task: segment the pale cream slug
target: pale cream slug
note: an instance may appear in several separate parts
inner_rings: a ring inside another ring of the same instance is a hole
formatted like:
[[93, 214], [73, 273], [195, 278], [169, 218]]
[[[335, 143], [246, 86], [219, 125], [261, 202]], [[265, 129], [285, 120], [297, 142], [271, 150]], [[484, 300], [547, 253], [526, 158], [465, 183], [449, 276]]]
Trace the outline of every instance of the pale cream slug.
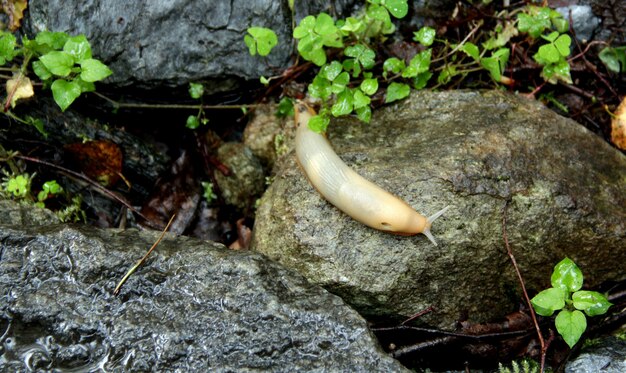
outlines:
[[324, 135], [312, 131], [308, 126], [309, 119], [315, 114], [314, 110], [304, 103], [299, 101], [294, 106], [297, 129], [296, 134], [296, 157], [304, 172], [311, 183], [326, 200], [356, 220], [370, 227], [391, 233], [402, 235], [409, 235], [424, 234], [434, 245], [438, 245], [430, 231], [432, 222], [444, 213], [450, 206], [444, 208], [428, 218], [420, 214], [404, 201], [364, 178], [347, 166], [336, 154]]

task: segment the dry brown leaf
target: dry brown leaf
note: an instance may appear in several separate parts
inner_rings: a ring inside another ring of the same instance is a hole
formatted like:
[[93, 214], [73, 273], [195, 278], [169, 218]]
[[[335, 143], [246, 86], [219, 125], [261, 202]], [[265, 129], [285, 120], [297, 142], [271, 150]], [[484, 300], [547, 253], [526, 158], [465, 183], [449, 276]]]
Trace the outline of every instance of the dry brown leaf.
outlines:
[[0, 4], [2, 11], [8, 16], [9, 20], [9, 24], [8, 26], [10, 31], [14, 32], [20, 27], [24, 12], [28, 5], [28, 0], [0, 0]]
[[122, 152], [118, 145], [109, 141], [103, 140], [85, 142], [70, 144], [65, 146], [66, 151], [70, 154], [72, 159], [77, 163], [81, 171], [89, 177], [96, 180], [106, 187], [110, 187], [117, 183], [122, 176], [122, 163], [123, 159]]
[[11, 108], [14, 108], [18, 99], [27, 98], [34, 96], [33, 86], [31, 80], [20, 72], [16, 74], [10, 79], [6, 83], [7, 101], [6, 108], [10, 102]]
[[615, 115], [612, 119], [611, 140], [618, 148], [622, 150], [626, 150], [626, 99], [624, 99], [615, 111]]

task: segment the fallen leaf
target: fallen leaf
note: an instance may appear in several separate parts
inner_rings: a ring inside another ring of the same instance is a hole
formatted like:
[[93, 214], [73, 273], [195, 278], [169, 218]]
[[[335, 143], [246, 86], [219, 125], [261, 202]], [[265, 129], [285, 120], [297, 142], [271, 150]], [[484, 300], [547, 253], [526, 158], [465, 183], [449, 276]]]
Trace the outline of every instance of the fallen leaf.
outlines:
[[10, 31], [14, 32], [20, 27], [24, 12], [28, 5], [28, 0], [1, 0], [0, 4], [2, 12], [8, 15], [9, 20], [9, 24], [8, 26]]
[[13, 78], [9, 79], [6, 83], [7, 101], [5, 105], [5, 110], [8, 109], [9, 103], [12, 108], [15, 108], [16, 102], [20, 99], [33, 97], [34, 93], [33, 86], [31, 80], [20, 72], [15, 74], [14, 74]]
[[622, 150], [626, 150], [626, 98], [620, 104], [616, 110], [615, 115], [612, 119], [611, 140], [618, 148]]
[[122, 162], [123, 158], [121, 150], [117, 144], [106, 140], [99, 140], [97, 141], [90, 141], [83, 143], [77, 143], [66, 145], [65, 148], [69, 154], [71, 159], [75, 162], [82, 172], [89, 177], [96, 180], [106, 187], [110, 187], [116, 184], [122, 176]]

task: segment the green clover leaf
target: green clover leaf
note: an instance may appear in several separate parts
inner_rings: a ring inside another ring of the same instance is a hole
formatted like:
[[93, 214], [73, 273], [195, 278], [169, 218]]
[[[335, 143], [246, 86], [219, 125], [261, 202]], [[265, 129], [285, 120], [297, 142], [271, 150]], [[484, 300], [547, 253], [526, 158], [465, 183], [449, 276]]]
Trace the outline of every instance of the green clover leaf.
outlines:
[[10, 33], [6, 32], [2, 32], [0, 35], [0, 65], [3, 65], [12, 60], [15, 56], [17, 52], [15, 51], [16, 43], [16, 39], [14, 35]]
[[268, 28], [258, 27], [251, 27], [247, 29], [248, 34], [244, 36], [244, 41], [249, 49], [249, 53], [253, 56], [257, 53], [262, 56], [267, 56], [276, 45], [277, 45], [278, 41], [276, 33], [272, 30]]
[[344, 52], [347, 57], [352, 57], [361, 64], [364, 69], [370, 69], [374, 66], [375, 62], [375, 53], [373, 50], [362, 44], [355, 44], [357, 45], [347, 47]]
[[406, 16], [408, 12], [408, 7], [407, 0], [382, 0], [381, 3], [394, 17], [400, 19]]
[[414, 35], [413, 40], [420, 42], [423, 45], [427, 47], [431, 46], [434, 41], [435, 36], [436, 32], [433, 28], [429, 27], [425, 26], [427, 27], [422, 27], [418, 32], [414, 32]]
[[402, 83], [392, 82], [388, 87], [386, 96], [385, 103], [389, 103], [395, 101], [400, 100], [406, 97], [410, 94], [410, 89], [409, 85]]
[[191, 83], [190, 82], [188, 91], [191, 98], [195, 99], [199, 99], [203, 96], [204, 92], [204, 87], [202, 84], [198, 83]]
[[345, 89], [337, 95], [337, 98], [334, 104], [332, 105], [331, 110], [332, 115], [336, 117], [349, 114], [353, 111], [354, 99], [351, 90]]
[[409, 64], [402, 73], [402, 77], [409, 78], [415, 77], [419, 74], [423, 73], [429, 70], [431, 59], [431, 49], [427, 49], [415, 55], [411, 60]]
[[369, 96], [375, 94], [378, 89], [378, 80], [375, 78], [365, 78], [361, 83], [359, 87], [362, 92]]

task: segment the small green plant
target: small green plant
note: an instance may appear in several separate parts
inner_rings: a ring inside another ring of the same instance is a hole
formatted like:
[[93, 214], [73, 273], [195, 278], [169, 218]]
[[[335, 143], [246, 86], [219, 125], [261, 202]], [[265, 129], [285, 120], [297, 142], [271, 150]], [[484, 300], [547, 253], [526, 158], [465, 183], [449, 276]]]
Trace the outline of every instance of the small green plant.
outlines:
[[581, 290], [583, 283], [583, 274], [577, 265], [569, 258], [565, 258], [555, 266], [551, 279], [552, 287], [542, 291], [530, 300], [536, 313], [542, 316], [552, 316], [555, 311], [559, 311], [555, 319], [555, 325], [557, 330], [571, 348], [576, 344], [586, 329], [587, 324], [585, 315], [594, 316], [604, 314], [612, 304], [606, 298], [603, 294], [593, 291]]
[[47, 181], [42, 185], [42, 189], [37, 195], [37, 200], [36, 205], [39, 207], [44, 208], [46, 203], [44, 203], [47, 199], [63, 193], [63, 188], [54, 180]]
[[[24, 36], [20, 45], [14, 35], [5, 31], [0, 31], [0, 65], [6, 65], [21, 56], [21, 66], [10, 68], [14, 75], [6, 82], [7, 96], [5, 107], [6, 112], [9, 106], [14, 107], [17, 101], [34, 95], [33, 84], [28, 76], [30, 70], [42, 81], [45, 88], [50, 88], [54, 99], [63, 112], [83, 93], [95, 90], [95, 82], [105, 79], [112, 73], [110, 69], [100, 61], [93, 58], [90, 44], [84, 35], [70, 36], [63, 32], [56, 32], [44, 31], [37, 34], [35, 39], [31, 40]], [[42, 123], [30, 118], [20, 121], [33, 125], [44, 134]]]
[[[206, 117], [202, 105], [200, 105], [199, 109], [197, 114], [188, 116], [186, 123], [186, 127], [192, 129], [199, 128], [200, 124], [205, 125], [210, 121]], [[191, 98], [202, 101], [202, 99], [204, 92], [204, 86], [199, 83], [190, 83], [189, 90], [189, 94]]]
[[261, 56], [267, 56], [276, 45], [277, 45], [278, 41], [276, 33], [272, 30], [267, 28], [259, 27], [251, 27], [246, 31], [249, 33], [244, 36], [244, 43], [248, 46], [250, 55], [254, 56], [257, 52]]
[[626, 46], [622, 46], [620, 47], [606, 47], [599, 53], [599, 57], [609, 71], [616, 73], [622, 73], [626, 71]]
[[[561, 14], [548, 7], [526, 6], [496, 15], [496, 28], [477, 33], [483, 26], [484, 20], [477, 21], [470, 33], [458, 45], [437, 37], [437, 30], [426, 26], [413, 33], [412, 53], [407, 56], [382, 55], [390, 52], [380, 47], [390, 33], [394, 32], [393, 18], [403, 18], [408, 12], [408, 0], [366, 0], [365, 9], [357, 16], [334, 20], [329, 14], [321, 13], [303, 18], [293, 31], [293, 36], [297, 43], [297, 50], [301, 57], [317, 66], [319, 70], [308, 86], [308, 95], [321, 101], [321, 107], [316, 116], [309, 121], [310, 129], [319, 132], [325, 131], [332, 117], [354, 114], [362, 121], [370, 122], [372, 100], [383, 98], [386, 104], [406, 98], [413, 89], [422, 89], [428, 86], [436, 74], [436, 86], [454, 84], [472, 73], [486, 72], [494, 82], [512, 86], [516, 82], [505, 75], [513, 44], [523, 46], [524, 51], [533, 53], [532, 58], [542, 69], [541, 75], [546, 82], [555, 83], [560, 82], [571, 83], [570, 66], [567, 58], [570, 53], [571, 38], [566, 34], [570, 26]], [[257, 28], [250, 28], [246, 43], [254, 55], [252, 31], [258, 32]], [[616, 52], [606, 52], [607, 56], [614, 56]], [[262, 83], [267, 84], [270, 79], [262, 78]]]
[[0, 183], [0, 197], [13, 199], [33, 204], [38, 207], [45, 208], [46, 201], [52, 198], [63, 196], [67, 199], [62, 209], [54, 211], [61, 221], [66, 222], [76, 222], [81, 220], [86, 222], [86, 215], [82, 207], [82, 198], [79, 196], [75, 196], [69, 199], [64, 190], [55, 180], [51, 180], [44, 182], [39, 192], [34, 197], [32, 188], [34, 179], [36, 175], [24, 173], [12, 174], [3, 169], [4, 177], [2, 183]]
[[213, 183], [205, 181], [204, 180], [201, 184], [203, 188], [203, 196], [208, 203], [211, 203], [217, 199], [217, 195], [215, 193], [213, 189]]
[[[536, 62], [543, 66], [542, 77], [547, 81], [554, 84], [559, 80], [571, 84], [572, 80], [570, 74], [570, 66], [566, 58], [570, 53], [571, 37], [564, 33], [568, 31], [569, 26], [568, 22], [556, 11], [547, 7], [528, 6], [525, 12], [518, 15], [518, 28], [520, 32], [527, 32], [534, 40], [540, 37], [547, 42], [539, 47], [538, 51], [533, 57]], [[544, 35], [544, 31], [550, 31], [549, 35]]]
[[511, 361], [511, 367], [504, 366], [503, 364], [499, 363], [498, 372], [501, 373], [537, 373], [540, 371], [540, 367], [538, 363], [533, 360], [527, 359], [523, 359], [520, 364], [516, 361]]
[[7, 175], [2, 185], [4, 192], [11, 196], [15, 198], [22, 199], [29, 198], [31, 191], [31, 185], [32, 179], [35, 175], [21, 174], [16, 175]]
[[86, 214], [82, 207], [82, 197], [79, 195], [77, 195], [72, 197], [68, 205], [67, 205], [62, 209], [55, 212], [56, 214], [62, 222], [73, 222], [75, 223], [80, 221], [84, 222], [88, 221], [87, 220]]

